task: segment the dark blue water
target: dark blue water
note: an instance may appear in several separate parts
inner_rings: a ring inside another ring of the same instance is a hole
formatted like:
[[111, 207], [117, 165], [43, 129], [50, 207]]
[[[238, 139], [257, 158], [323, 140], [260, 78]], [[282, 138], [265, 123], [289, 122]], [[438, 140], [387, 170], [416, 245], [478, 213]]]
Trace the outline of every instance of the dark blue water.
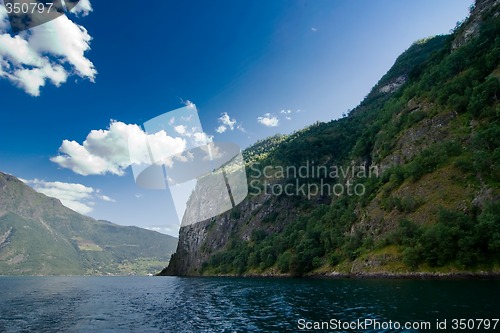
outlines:
[[[389, 321], [404, 323], [419, 321], [432, 323], [431, 330], [403, 329], [388, 329], [367, 327], [357, 330], [340, 330], [336, 331], [391, 332], [436, 332], [436, 320], [447, 320], [447, 329], [451, 331], [451, 319], [491, 319], [500, 317], [500, 281], [476, 280], [448, 281], [414, 280], [348, 280], [201, 278], [148, 277], [0, 277], [0, 332], [253, 332], [302, 331], [306, 323], [325, 322], [332, 320], [352, 321], [370, 319], [377, 320], [380, 325]], [[500, 323], [495, 330], [500, 331]], [[488, 331], [483, 329], [473, 331]]]

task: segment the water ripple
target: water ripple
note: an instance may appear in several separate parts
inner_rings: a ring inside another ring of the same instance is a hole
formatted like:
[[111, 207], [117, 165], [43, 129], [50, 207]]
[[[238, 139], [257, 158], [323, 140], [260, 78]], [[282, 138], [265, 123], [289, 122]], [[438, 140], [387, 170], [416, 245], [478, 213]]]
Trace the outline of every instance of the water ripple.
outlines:
[[411, 321], [453, 318], [493, 317], [499, 313], [500, 282], [493, 281], [338, 280], [272, 279], [136, 277], [0, 277], [0, 332], [210, 332], [274, 332], [297, 331], [299, 318], [309, 321], [328, 321], [332, 319], [351, 321], [370, 319], [381, 321]]

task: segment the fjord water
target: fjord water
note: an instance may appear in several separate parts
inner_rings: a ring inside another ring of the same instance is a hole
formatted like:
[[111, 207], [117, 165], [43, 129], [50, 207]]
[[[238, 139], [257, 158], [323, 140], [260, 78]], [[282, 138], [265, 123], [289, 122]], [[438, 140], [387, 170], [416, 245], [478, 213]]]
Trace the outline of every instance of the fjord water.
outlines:
[[[385, 321], [431, 321], [456, 318], [498, 318], [500, 313], [500, 281], [488, 280], [424, 280], [278, 279], [142, 277], [0, 277], [0, 332], [254, 332], [299, 331], [298, 320], [303, 319], [311, 322], [335, 319], [346, 321], [369, 318]], [[396, 332], [397, 330], [370, 330], [374, 332]]]

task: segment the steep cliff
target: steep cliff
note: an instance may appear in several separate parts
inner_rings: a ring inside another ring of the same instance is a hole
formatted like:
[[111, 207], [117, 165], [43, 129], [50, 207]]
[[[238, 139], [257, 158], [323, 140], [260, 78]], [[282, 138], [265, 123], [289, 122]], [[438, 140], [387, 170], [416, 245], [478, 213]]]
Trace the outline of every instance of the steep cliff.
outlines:
[[[358, 107], [346, 117], [326, 123], [318, 123], [292, 135], [262, 141], [245, 151], [250, 190], [248, 198], [231, 211], [209, 220], [181, 229], [177, 251], [162, 274], [170, 275], [231, 274], [290, 274], [369, 273], [448, 272], [485, 270], [498, 272], [500, 261], [500, 228], [499, 185], [500, 177], [498, 139], [500, 135], [499, 118], [500, 78], [500, 24], [498, 0], [478, 0], [469, 17], [448, 36], [440, 36], [418, 41], [399, 57], [393, 66]], [[302, 168], [307, 171], [306, 177], [288, 172]]]

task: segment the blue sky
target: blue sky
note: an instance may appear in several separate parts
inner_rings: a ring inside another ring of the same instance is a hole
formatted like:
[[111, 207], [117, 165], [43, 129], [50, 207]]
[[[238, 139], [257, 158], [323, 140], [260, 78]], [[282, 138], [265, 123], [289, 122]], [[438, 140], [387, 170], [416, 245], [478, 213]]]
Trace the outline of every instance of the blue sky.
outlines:
[[[61, 196], [92, 217], [109, 220], [119, 224], [152, 228], [176, 235], [178, 223], [168, 191], [148, 191], [136, 187], [130, 167], [123, 166], [122, 174], [114, 173], [105, 168], [83, 175], [72, 168], [52, 161], [65, 139], [82, 145], [92, 130], [108, 130], [112, 121], [132, 127], [166, 112], [185, 106], [189, 101], [196, 104], [204, 131], [213, 136], [215, 141], [232, 141], [245, 147], [259, 139], [278, 133], [288, 133], [318, 121], [328, 121], [355, 107], [392, 65], [397, 57], [416, 40], [433, 35], [446, 33], [467, 16], [472, 0], [412, 1], [381, 0], [363, 1], [318, 0], [314, 1], [221, 1], [217, 2], [171, 1], [154, 2], [154, 8], [119, 6], [107, 1], [85, 2], [78, 12], [36, 28], [32, 35], [21, 35], [30, 42], [25, 46], [50, 65], [31, 64], [19, 54], [8, 48], [14, 40], [5, 25], [0, 24], [0, 61], [11, 61], [11, 72], [0, 66], [0, 89], [2, 121], [0, 125], [0, 170], [28, 180], [30, 185], [49, 194]], [[15, 77], [14, 66], [30, 69], [39, 65], [42, 70], [34, 77]], [[37, 79], [45, 83], [37, 91]]]

